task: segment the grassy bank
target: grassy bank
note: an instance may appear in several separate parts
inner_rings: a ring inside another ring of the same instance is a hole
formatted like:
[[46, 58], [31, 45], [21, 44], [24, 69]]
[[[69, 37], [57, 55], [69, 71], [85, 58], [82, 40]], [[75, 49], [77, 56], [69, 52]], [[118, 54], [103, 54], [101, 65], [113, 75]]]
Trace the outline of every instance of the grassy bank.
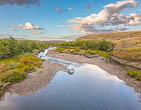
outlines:
[[103, 40], [89, 40], [85, 41], [81, 40], [77, 40], [77, 41], [70, 42], [66, 42], [55, 45], [58, 46], [57, 50], [55, 51], [59, 52], [63, 52], [70, 53], [76, 55], [83, 55], [88, 56], [95, 55], [99, 55], [104, 57], [107, 58], [109, 57], [110, 53], [114, 48], [114, 44], [111, 42]]
[[19, 82], [25, 79], [26, 78], [28, 73], [36, 71], [36, 69], [41, 67], [42, 63], [42, 60], [37, 57], [36, 56], [37, 53], [48, 47], [47, 45], [43, 44], [36, 43], [32, 41], [18, 41], [13, 38], [8, 38], [10, 39], [6, 39], [0, 40], [0, 95], [4, 94], [3, 93], [4, 88], [5, 89], [7, 85]]

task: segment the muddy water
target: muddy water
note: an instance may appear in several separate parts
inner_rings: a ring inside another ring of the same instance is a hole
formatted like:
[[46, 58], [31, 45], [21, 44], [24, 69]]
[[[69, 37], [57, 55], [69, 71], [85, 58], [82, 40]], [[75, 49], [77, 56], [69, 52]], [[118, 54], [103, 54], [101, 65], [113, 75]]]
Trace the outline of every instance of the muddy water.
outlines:
[[70, 69], [74, 69], [74, 73], [73, 74], [69, 74], [64, 71], [59, 71], [47, 87], [44, 88], [29, 96], [21, 96], [17, 94], [7, 92], [3, 98], [0, 102], [0, 110], [141, 110], [141, 105], [140, 101], [139, 94], [135, 92], [133, 88], [126, 86], [124, 82], [115, 76], [108, 73], [103, 70], [99, 67], [95, 65], [85, 64], [79, 64], [72, 62], [56, 59], [45, 56], [47, 52], [47, 49], [44, 53], [40, 53], [38, 57], [63, 64], [68, 68]]

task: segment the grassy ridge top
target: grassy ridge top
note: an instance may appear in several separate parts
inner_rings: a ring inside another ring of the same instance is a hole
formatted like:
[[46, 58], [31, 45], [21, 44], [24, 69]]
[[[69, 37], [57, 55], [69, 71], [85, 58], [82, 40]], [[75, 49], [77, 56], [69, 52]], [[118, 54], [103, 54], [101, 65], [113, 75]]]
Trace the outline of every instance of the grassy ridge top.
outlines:
[[116, 41], [128, 39], [136, 39], [141, 40], [141, 31], [130, 31], [128, 32], [124, 32], [110, 33], [101, 34], [89, 35], [78, 38], [78, 40], [101, 40]]

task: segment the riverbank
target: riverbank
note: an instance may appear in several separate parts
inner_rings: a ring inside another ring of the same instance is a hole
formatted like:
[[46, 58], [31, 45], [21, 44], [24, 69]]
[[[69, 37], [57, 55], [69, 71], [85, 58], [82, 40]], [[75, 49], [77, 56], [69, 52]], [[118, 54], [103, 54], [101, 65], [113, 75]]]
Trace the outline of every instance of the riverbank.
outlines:
[[87, 63], [97, 65], [106, 71], [114, 75], [115, 75], [121, 79], [126, 82], [126, 84], [134, 88], [135, 88], [136, 92], [137, 92], [141, 93], [141, 81], [138, 81], [132, 78], [127, 75], [127, 70], [120, 65], [115, 63], [107, 62], [108, 61], [104, 58], [99, 56], [96, 56], [92, 58], [88, 58], [84, 56], [77, 55], [73, 55], [68, 53], [59, 53], [54, 51], [56, 50], [50, 50], [49, 52], [48, 50], [47, 56], [56, 58], [65, 60], [70, 61], [76, 62], [79, 63]]
[[51, 62], [50, 62], [46, 60], [45, 62], [44, 60], [42, 67], [37, 69], [37, 71], [32, 73], [29, 73], [26, 79], [19, 83], [11, 85], [8, 89], [9, 92], [15, 93], [21, 95], [29, 95], [41, 89], [42, 88], [46, 87], [50, 82], [56, 73], [57, 72], [61, 70], [64, 70], [65, 68], [64, 66], [57, 63]]

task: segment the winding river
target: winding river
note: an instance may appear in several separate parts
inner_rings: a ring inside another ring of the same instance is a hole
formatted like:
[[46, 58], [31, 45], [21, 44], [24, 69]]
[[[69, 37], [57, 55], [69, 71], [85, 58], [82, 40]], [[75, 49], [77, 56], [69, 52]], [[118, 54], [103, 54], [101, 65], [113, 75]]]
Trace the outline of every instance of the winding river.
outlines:
[[103, 70], [99, 67], [95, 65], [87, 64], [79, 64], [74, 62], [66, 61], [59, 59], [51, 58], [47, 56], [46, 57], [46, 53], [51, 49], [46, 49], [45, 51], [38, 54], [38, 57], [49, 60], [50, 61], [59, 63], [64, 65], [69, 69], [73, 69], [75, 73], [71, 74], [66, 73], [68, 72], [63, 71], [59, 71], [55, 76], [48, 86], [44, 88], [29, 96], [21, 96], [17, 94], [11, 94], [7, 92], [4, 97], [0, 102], [0, 110], [141, 110], [141, 108], [140, 95], [134, 91], [134, 89], [128, 86], [121, 80], [118, 77], [114, 76]]

